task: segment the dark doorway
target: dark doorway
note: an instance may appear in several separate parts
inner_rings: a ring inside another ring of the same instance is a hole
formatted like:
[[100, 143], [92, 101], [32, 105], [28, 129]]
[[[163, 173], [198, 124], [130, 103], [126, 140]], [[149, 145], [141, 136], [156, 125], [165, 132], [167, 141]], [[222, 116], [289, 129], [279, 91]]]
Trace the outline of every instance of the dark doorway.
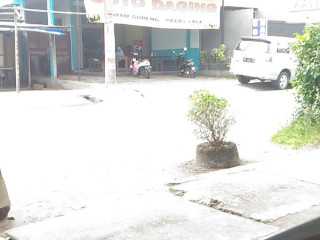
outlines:
[[[50, 76], [49, 51], [49, 37], [47, 34], [37, 33], [32, 32], [28, 34], [28, 47], [30, 55], [31, 73], [32, 76]], [[56, 36], [56, 45], [57, 63], [57, 67], [58, 75], [69, 74], [71, 73], [71, 62], [70, 39], [70, 35], [67, 31], [64, 36]]]

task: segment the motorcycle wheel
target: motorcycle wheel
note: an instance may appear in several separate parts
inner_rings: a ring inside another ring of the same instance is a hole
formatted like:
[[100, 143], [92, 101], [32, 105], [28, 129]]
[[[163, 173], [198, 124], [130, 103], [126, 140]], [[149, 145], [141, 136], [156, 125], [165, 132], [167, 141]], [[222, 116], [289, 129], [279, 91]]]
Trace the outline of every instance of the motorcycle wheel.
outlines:
[[194, 78], [195, 77], [195, 73], [190, 66], [189, 66], [186, 71], [187, 72], [189, 77]]
[[146, 75], [146, 71], [144, 67], [141, 67], [139, 70], [139, 76], [141, 77], [145, 77]]
[[195, 73], [190, 67], [189, 74], [190, 72], [190, 77], [193, 78], [195, 78]]
[[150, 72], [146, 71], [145, 74], [145, 78], [148, 79], [150, 78]]

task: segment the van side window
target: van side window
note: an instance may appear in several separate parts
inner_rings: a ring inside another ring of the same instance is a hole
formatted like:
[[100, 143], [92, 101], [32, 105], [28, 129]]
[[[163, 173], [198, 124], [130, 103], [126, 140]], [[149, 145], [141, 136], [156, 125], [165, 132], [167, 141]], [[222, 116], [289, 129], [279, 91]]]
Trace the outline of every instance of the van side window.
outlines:
[[285, 42], [279, 42], [277, 48], [277, 53], [290, 53], [289, 43]]
[[243, 40], [237, 45], [236, 50], [243, 51], [250, 51], [255, 52], [266, 53], [270, 52], [270, 46], [268, 43], [259, 41], [249, 40]]

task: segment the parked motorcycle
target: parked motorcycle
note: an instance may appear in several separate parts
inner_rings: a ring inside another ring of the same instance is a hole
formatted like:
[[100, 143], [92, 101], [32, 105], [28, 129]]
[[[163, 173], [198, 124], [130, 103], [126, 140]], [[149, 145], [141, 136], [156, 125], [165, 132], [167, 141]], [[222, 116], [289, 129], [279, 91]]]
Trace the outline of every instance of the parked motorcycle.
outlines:
[[147, 79], [149, 79], [152, 71], [152, 67], [149, 60], [147, 59], [141, 59], [141, 55], [139, 52], [139, 51], [141, 52], [141, 47], [136, 48], [136, 52], [132, 53], [131, 63], [130, 67], [130, 71], [133, 75], [138, 76], [144, 77]]
[[193, 78], [195, 77], [196, 69], [196, 68], [194, 65], [193, 59], [185, 60], [184, 55], [187, 50], [186, 46], [183, 51], [183, 52], [177, 54], [174, 50], [173, 52], [177, 57], [176, 63], [177, 63], [178, 68], [178, 72], [179, 76], [181, 76], [185, 75], [190, 77]]

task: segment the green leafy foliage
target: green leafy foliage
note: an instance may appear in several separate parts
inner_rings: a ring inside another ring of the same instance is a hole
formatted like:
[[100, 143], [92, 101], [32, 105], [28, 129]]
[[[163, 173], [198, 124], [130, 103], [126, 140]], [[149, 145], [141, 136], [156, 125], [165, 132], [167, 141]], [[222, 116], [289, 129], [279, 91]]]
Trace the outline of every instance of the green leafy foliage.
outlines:
[[226, 46], [223, 44], [221, 44], [219, 48], [215, 48], [211, 49], [211, 56], [213, 63], [225, 63], [227, 59], [226, 54]]
[[209, 52], [206, 50], [204, 50], [200, 51], [200, 59], [201, 63], [209, 65], [209, 64], [214, 63], [226, 63], [228, 60], [229, 59], [226, 55], [226, 46], [223, 44], [221, 44], [219, 48], [214, 48], [209, 51], [211, 52]]
[[306, 26], [302, 35], [296, 34], [297, 41], [291, 45], [292, 50], [293, 50], [297, 57], [296, 80], [292, 80], [292, 86], [297, 89], [297, 94], [296, 98], [298, 103], [300, 107], [298, 111], [298, 117], [306, 115], [310, 116], [311, 120], [320, 123], [320, 40], [320, 23]]
[[235, 122], [234, 118], [228, 114], [228, 103], [226, 99], [216, 97], [215, 95], [211, 94], [206, 90], [199, 90], [194, 92], [194, 94], [189, 97], [192, 106], [189, 110], [187, 115], [190, 121], [195, 124], [196, 128], [195, 128], [194, 132], [197, 137], [210, 143], [210, 145], [217, 146], [221, 146], [223, 143], [230, 126]]
[[209, 64], [211, 62], [210, 57], [210, 55], [208, 51], [207, 50], [203, 50], [201, 51], [200, 52], [200, 59], [201, 63], [205, 64]]
[[291, 146], [294, 148], [298, 148], [306, 145], [311, 143], [315, 143], [319, 142], [320, 136], [320, 128], [319, 124], [317, 124], [309, 117], [311, 116], [302, 116], [295, 118], [291, 123], [291, 124], [283, 128], [276, 134], [272, 137], [272, 141], [276, 143]]
[[291, 48], [297, 57], [296, 79], [291, 81], [292, 86], [296, 89], [296, 100], [298, 104], [297, 112], [291, 124], [285, 127], [272, 137], [272, 141], [282, 144], [288, 145], [297, 148], [312, 143], [319, 143], [320, 137], [320, 40], [320, 23], [305, 27], [302, 35], [296, 34], [297, 41], [291, 45]]

